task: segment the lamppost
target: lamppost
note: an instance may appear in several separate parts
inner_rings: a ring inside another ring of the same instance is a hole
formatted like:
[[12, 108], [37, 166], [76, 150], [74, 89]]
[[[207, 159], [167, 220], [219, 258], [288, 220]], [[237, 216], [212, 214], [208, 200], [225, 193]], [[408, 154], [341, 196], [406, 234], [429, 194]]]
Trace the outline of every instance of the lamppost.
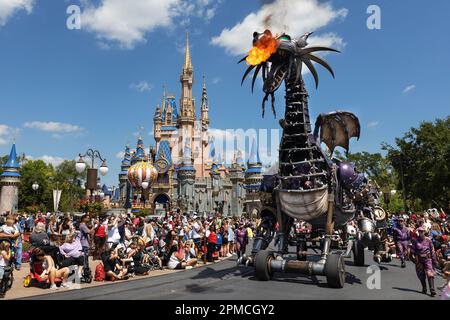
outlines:
[[36, 204], [37, 191], [39, 188], [39, 184], [36, 182], [35, 181], [32, 185], [32, 188], [34, 192], [34, 202], [33, 206], [37, 205]]
[[[97, 189], [97, 184], [98, 170], [102, 176], [106, 175], [109, 169], [106, 164], [106, 159], [103, 158], [98, 150], [88, 149], [85, 155], [79, 154], [79, 159], [75, 165], [77, 173], [82, 173], [86, 168], [86, 163], [84, 159], [86, 157], [91, 158], [91, 165], [87, 172], [87, 177], [86, 186], [89, 191], [90, 189], [91, 200], [95, 189]], [[95, 159], [99, 159], [102, 163], [99, 169], [95, 169]]]

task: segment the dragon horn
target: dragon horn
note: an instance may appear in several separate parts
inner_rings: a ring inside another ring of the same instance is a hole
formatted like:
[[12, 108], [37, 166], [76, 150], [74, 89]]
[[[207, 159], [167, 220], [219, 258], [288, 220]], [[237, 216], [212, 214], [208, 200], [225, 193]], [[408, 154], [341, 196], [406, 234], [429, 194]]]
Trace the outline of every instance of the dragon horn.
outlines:
[[321, 65], [329, 71], [333, 77], [334, 79], [335, 77], [335, 76], [334, 72], [331, 67], [327, 62], [320, 58], [311, 54], [307, 54], [306, 57]]
[[248, 56], [249, 55], [246, 56], [240, 60], [238, 61], [238, 65], [239, 64], [246, 60]]
[[241, 87], [244, 81], [247, 76], [251, 71], [252, 70], [256, 67], [254, 66], [249, 66], [247, 70], [245, 72], [241, 82]]
[[312, 63], [310, 59], [306, 58], [304, 58], [302, 59], [306, 66], [308, 67], [312, 74], [315, 80], [316, 86], [316, 90], [318, 87], [319, 80], [317, 72]]
[[254, 88], [255, 82], [259, 72], [261, 70], [262, 66], [262, 64], [259, 64], [254, 72], [253, 78], [252, 81], [252, 94], [254, 90]]
[[311, 48], [306, 48], [301, 50], [301, 54], [306, 54], [318, 51], [330, 51], [340, 53], [338, 50], [326, 47], [309, 47]]

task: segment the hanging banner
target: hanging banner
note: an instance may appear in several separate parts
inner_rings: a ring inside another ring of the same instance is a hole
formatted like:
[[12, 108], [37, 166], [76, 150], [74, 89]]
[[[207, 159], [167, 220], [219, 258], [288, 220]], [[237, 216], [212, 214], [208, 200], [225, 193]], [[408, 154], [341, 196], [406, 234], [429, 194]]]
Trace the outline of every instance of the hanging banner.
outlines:
[[57, 212], [58, 210], [59, 204], [61, 197], [62, 190], [53, 190], [53, 200], [54, 208], [54, 212]]

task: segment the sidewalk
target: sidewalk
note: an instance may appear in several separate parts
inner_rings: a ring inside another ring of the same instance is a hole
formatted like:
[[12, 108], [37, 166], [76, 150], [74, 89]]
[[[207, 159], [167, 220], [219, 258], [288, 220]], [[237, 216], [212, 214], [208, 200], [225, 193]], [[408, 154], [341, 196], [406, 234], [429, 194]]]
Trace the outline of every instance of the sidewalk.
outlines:
[[[69, 289], [62, 288], [54, 291], [53, 290], [36, 288], [27, 288], [23, 286], [23, 280], [29, 273], [29, 263], [24, 263], [20, 271], [14, 270], [14, 282], [12, 287], [6, 294], [4, 300], [8, 300], [21, 298], [25, 298], [38, 295], [51, 294], [69, 290]], [[165, 275], [178, 272], [182, 272], [186, 270], [175, 270], [165, 269], [163, 270], [155, 270], [146, 276], [136, 276], [127, 280], [115, 281], [116, 282], [109, 281], [97, 282], [93, 280], [91, 284], [81, 283], [81, 289], [93, 287], [102, 286], [128, 281], [138, 281], [142, 279]], [[100, 263], [100, 260], [92, 260], [90, 256], [90, 267], [94, 275], [96, 266]], [[201, 267], [213, 264], [213, 263], [204, 264], [201, 260], [195, 268], [201, 268]], [[229, 257], [221, 258], [215, 263], [228, 259]], [[71, 290], [79, 290], [77, 289], [70, 289]]]

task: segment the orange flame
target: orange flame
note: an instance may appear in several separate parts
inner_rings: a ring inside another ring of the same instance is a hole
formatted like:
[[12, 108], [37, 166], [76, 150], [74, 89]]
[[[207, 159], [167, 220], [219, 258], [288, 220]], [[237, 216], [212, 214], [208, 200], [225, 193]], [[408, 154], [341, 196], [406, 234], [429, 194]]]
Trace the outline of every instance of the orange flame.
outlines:
[[248, 56], [246, 59], [248, 65], [252, 65], [254, 66], [268, 60], [273, 53], [275, 53], [278, 47], [278, 42], [275, 37], [273, 37], [271, 32], [267, 29], [262, 36], [252, 48], [249, 52]]

